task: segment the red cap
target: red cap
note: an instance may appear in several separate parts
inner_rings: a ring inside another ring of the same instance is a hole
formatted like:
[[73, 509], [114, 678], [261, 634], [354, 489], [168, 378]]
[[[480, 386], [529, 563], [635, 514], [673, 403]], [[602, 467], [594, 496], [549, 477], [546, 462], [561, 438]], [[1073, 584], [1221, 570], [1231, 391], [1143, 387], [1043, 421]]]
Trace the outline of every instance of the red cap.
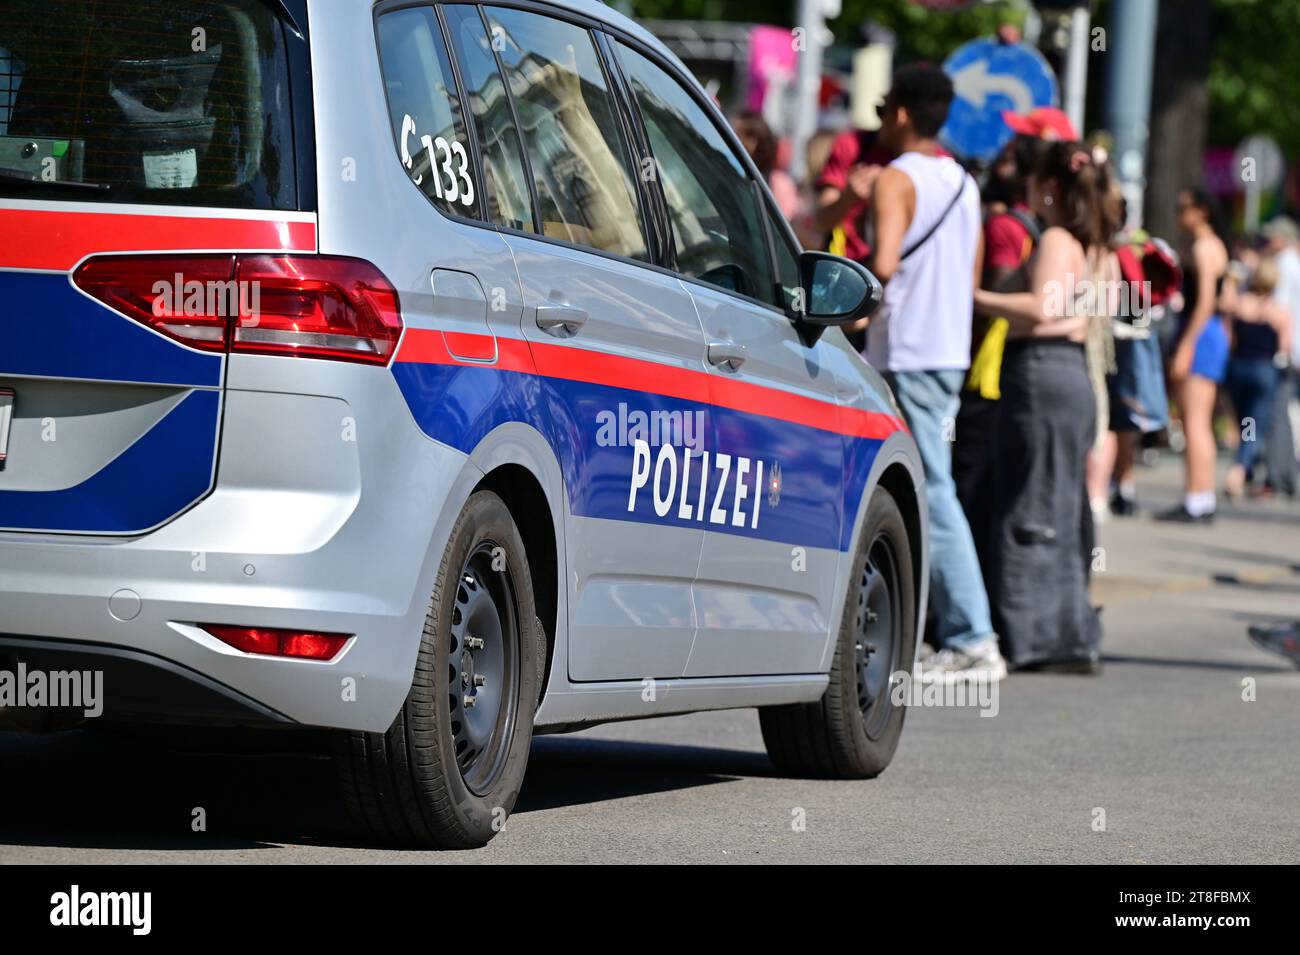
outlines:
[[1015, 133], [1043, 140], [1057, 140], [1076, 141], [1079, 136], [1068, 116], [1060, 109], [1053, 107], [1039, 107], [1026, 114], [1019, 114], [1012, 111], [1003, 111], [1002, 116], [1003, 120]]

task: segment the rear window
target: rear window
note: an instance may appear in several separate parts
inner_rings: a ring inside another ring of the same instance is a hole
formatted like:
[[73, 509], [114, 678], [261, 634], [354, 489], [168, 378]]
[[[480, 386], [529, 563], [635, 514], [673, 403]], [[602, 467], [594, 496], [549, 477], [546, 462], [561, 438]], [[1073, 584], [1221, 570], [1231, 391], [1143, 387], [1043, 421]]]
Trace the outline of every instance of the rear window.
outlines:
[[297, 208], [284, 28], [266, 0], [7, 0], [0, 9], [0, 196], [273, 209]]

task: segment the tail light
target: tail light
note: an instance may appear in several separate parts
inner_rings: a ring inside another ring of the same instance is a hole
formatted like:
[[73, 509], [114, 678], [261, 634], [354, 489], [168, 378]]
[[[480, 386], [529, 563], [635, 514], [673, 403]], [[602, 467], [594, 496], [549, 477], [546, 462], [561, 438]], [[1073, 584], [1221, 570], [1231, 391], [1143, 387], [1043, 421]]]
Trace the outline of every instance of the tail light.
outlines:
[[106, 257], [89, 259], [74, 272], [73, 281], [81, 289], [113, 309], [191, 347], [214, 351], [226, 351], [228, 343], [228, 317], [216, 298], [234, 280], [235, 256], [221, 256]]
[[343, 634], [310, 632], [276, 628], [255, 628], [208, 624], [201, 627], [225, 643], [247, 653], [320, 660], [332, 660], [349, 639], [349, 635]]
[[398, 293], [375, 266], [361, 259], [304, 255], [205, 255], [201, 256], [106, 256], [87, 260], [73, 274], [73, 282], [86, 293], [119, 312], [189, 346], [210, 351], [300, 356], [386, 365], [395, 349], [403, 327]]
[[403, 329], [397, 292], [375, 266], [358, 259], [286, 256], [240, 256], [236, 268], [237, 283], [258, 301], [250, 315], [241, 315], [233, 328], [231, 351], [299, 355], [385, 364], [391, 356]]

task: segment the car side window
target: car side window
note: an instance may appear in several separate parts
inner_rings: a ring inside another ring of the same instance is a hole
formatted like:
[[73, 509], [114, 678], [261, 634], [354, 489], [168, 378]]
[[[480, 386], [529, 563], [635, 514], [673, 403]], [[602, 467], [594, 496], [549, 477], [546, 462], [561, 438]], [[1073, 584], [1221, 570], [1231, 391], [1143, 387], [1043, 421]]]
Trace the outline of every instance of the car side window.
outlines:
[[436, 207], [447, 213], [479, 218], [481, 206], [464, 119], [441, 29], [432, 7], [409, 7], [382, 15], [378, 21], [379, 52], [392, 125], [400, 158], [412, 180]]
[[477, 7], [469, 4], [447, 4], [442, 8], [477, 133], [484, 179], [484, 196], [488, 220], [496, 224], [521, 231], [534, 232], [532, 204], [519, 135], [512, 111], [484, 23]]
[[643, 121], [669, 212], [679, 273], [772, 304], [778, 304], [758, 197], [749, 175], [709, 115], [674, 77], [631, 47], [619, 43], [618, 55]]
[[781, 304], [787, 312], [801, 312], [805, 310], [802, 291], [798, 249], [790, 242], [783, 223], [776, 215], [769, 204], [765, 204], [764, 208], [775, 254], [778, 287], [782, 298]]
[[532, 174], [543, 235], [643, 261], [648, 258], [641, 210], [638, 203], [631, 157], [625, 145], [616, 110], [590, 32], [571, 23], [522, 10], [487, 7], [493, 46], [498, 54], [514, 101]]

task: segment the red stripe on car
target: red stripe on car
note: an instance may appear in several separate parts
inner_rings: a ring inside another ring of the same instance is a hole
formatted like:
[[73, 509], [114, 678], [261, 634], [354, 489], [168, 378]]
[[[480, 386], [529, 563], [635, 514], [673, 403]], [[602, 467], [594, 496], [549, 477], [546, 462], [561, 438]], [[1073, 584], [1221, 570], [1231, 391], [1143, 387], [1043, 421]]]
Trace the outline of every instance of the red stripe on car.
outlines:
[[[639, 391], [769, 417], [853, 437], [883, 440], [906, 426], [894, 415], [843, 406], [755, 383], [649, 361], [568, 346], [501, 338], [497, 339], [498, 360], [487, 367]], [[440, 331], [408, 328], [396, 360], [407, 363], [480, 365], [451, 356]], [[481, 350], [490, 354], [491, 336], [476, 336], [485, 340]], [[458, 345], [469, 336], [465, 333], [456, 333]]]
[[90, 254], [137, 251], [317, 251], [316, 222], [298, 218], [240, 218], [237, 213], [215, 216], [0, 208], [0, 267], [14, 269], [69, 270]]

